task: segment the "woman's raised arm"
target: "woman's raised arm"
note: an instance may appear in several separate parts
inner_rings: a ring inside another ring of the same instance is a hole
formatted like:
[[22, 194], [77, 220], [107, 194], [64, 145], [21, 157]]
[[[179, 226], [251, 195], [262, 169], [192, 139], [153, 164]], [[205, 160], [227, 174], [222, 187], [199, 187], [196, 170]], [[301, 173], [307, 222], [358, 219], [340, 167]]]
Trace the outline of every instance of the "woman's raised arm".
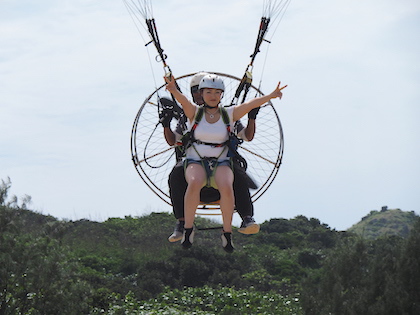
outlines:
[[236, 106], [235, 107], [233, 113], [233, 119], [234, 121], [238, 120], [254, 108], [256, 108], [264, 104], [270, 100], [277, 97], [281, 99], [282, 98], [282, 94], [281, 90], [288, 86], [286, 85], [280, 88], [280, 82], [279, 82], [275, 90], [272, 92], [270, 94], [255, 98], [243, 103]]
[[196, 105], [189, 101], [177, 88], [175, 79], [172, 75], [169, 77], [165, 76], [164, 78], [166, 83], [166, 88], [175, 98], [181, 105], [187, 118], [192, 121], [194, 118], [196, 109]]

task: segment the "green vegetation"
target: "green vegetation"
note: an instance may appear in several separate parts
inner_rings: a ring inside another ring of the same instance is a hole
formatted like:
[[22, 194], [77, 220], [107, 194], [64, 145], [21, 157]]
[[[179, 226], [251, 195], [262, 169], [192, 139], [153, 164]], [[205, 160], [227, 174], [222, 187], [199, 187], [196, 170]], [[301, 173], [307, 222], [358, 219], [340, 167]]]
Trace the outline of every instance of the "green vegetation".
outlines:
[[407, 237], [417, 217], [414, 211], [406, 212], [402, 211], [399, 209], [389, 209], [385, 206], [379, 211], [373, 210], [358, 223], [349, 228], [348, 231], [362, 236], [368, 239], [377, 239], [378, 237], [385, 236], [398, 235], [403, 237]]
[[[26, 209], [31, 197], [25, 197], [21, 203], [16, 197], [7, 198], [11, 184], [10, 180], [0, 185], [0, 314], [382, 314], [420, 314], [420, 294], [418, 288], [420, 279], [420, 219], [414, 216], [408, 236], [388, 235], [368, 240], [356, 234], [336, 231], [321, 223], [318, 219], [301, 216], [291, 219], [272, 219], [261, 224], [261, 232], [255, 235], [243, 235], [237, 232], [234, 239], [237, 250], [232, 254], [225, 253], [220, 247], [220, 230], [198, 230], [194, 247], [186, 251], [178, 244], [171, 244], [166, 239], [174, 224], [173, 215], [166, 213], [153, 213], [139, 217], [112, 218], [100, 223], [87, 220], [61, 221]], [[218, 227], [217, 223], [198, 217], [197, 227]]]
[[[183, 314], [223, 314], [228, 315], [257, 314], [266, 315], [270, 314], [283, 315], [291, 315], [302, 314], [302, 310], [300, 306], [298, 298], [284, 297], [278, 294], [271, 292], [267, 293], [257, 291], [253, 288], [245, 290], [240, 290], [219, 286], [214, 287], [206, 286], [196, 288], [186, 288], [182, 290], [167, 288], [164, 293], [159, 294], [156, 298], [145, 302], [139, 302], [131, 292], [122, 299], [120, 296], [115, 296], [108, 310], [108, 314], [157, 314], [155, 315], [168, 314], [174, 315]], [[98, 309], [94, 309], [92, 314], [103, 314], [104, 310]]]

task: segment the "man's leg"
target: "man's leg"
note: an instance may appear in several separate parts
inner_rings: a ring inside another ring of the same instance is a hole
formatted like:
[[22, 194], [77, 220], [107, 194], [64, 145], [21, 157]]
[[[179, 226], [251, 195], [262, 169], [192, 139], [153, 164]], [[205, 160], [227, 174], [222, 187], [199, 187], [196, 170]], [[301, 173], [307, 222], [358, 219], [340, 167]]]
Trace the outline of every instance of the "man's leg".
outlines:
[[234, 181], [233, 186], [234, 190], [235, 200], [236, 209], [242, 219], [242, 223], [239, 232], [245, 234], [254, 234], [258, 233], [260, 228], [253, 218], [254, 214], [254, 209], [249, 189], [246, 178], [244, 177], [245, 173], [234, 166]]
[[184, 200], [185, 192], [187, 188], [187, 183], [185, 179], [183, 164], [179, 162], [173, 169], [170, 174], [168, 182], [169, 186], [169, 191], [172, 204], [173, 208], [173, 212], [177, 222], [173, 233], [169, 236], [168, 240], [171, 242], [175, 242], [181, 240], [183, 235], [185, 222], [184, 217]]

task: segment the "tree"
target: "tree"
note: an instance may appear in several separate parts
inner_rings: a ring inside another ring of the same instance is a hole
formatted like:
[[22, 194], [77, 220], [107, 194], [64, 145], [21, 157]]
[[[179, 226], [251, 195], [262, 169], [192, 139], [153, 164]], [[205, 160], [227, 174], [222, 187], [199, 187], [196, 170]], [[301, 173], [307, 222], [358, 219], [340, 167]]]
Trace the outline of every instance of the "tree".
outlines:
[[11, 181], [9, 177], [8, 177], [7, 181], [1, 180], [0, 191], [0, 206], [6, 206], [6, 202], [8, 195], [9, 190], [11, 187]]
[[407, 308], [406, 309], [408, 314], [420, 314], [420, 294], [419, 290], [420, 278], [420, 219], [417, 220], [403, 248], [401, 258], [399, 264], [399, 275], [401, 278], [406, 294], [405, 298], [406, 298], [405, 304]]
[[19, 201], [17, 196], [15, 195], [12, 196], [8, 202], [8, 197], [9, 191], [11, 187], [11, 181], [9, 176], [6, 181], [2, 180], [1, 179], [0, 190], [0, 206], [5, 206], [9, 208], [23, 209], [27, 209], [27, 207], [32, 201], [32, 197], [28, 195], [24, 195], [22, 199], [21, 204], [19, 207], [18, 201]]

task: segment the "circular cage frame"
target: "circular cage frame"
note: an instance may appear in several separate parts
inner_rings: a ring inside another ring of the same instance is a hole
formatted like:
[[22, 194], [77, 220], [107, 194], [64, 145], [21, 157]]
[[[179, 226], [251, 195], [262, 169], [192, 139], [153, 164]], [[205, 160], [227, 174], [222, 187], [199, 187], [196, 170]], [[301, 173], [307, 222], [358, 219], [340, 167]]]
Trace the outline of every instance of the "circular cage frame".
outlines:
[[[158, 98], [171, 95], [165, 91], [164, 83], [144, 100], [137, 114], [132, 127], [131, 138], [131, 148], [132, 160], [137, 172], [145, 184], [161, 199], [170, 206], [171, 202], [169, 193], [168, 178], [170, 172], [176, 163], [174, 147], [169, 146], [164, 139], [163, 129], [159, 128], [159, 107]], [[251, 198], [253, 202], [259, 199], [271, 185], [278, 173], [283, 158], [284, 144], [283, 131], [279, 117], [271, 101], [261, 106], [256, 121], [257, 128], [254, 139], [249, 142], [245, 141], [239, 146], [238, 151], [248, 162], [247, 173], [260, 185], [257, 189], [251, 191]], [[241, 81], [238, 77], [217, 72], [209, 72], [221, 76], [225, 83], [225, 90], [222, 102], [227, 100], [234, 99], [234, 94]], [[175, 78], [182, 92], [189, 98], [189, 79], [196, 73], [191, 73]], [[265, 95], [256, 87], [251, 84], [249, 93], [245, 96], [241, 93], [242, 102], [258, 96]], [[199, 208], [209, 210], [219, 209], [218, 204], [201, 204]], [[176, 118], [171, 121], [171, 129], [175, 130]], [[245, 116], [240, 120], [245, 127], [248, 118]]]

